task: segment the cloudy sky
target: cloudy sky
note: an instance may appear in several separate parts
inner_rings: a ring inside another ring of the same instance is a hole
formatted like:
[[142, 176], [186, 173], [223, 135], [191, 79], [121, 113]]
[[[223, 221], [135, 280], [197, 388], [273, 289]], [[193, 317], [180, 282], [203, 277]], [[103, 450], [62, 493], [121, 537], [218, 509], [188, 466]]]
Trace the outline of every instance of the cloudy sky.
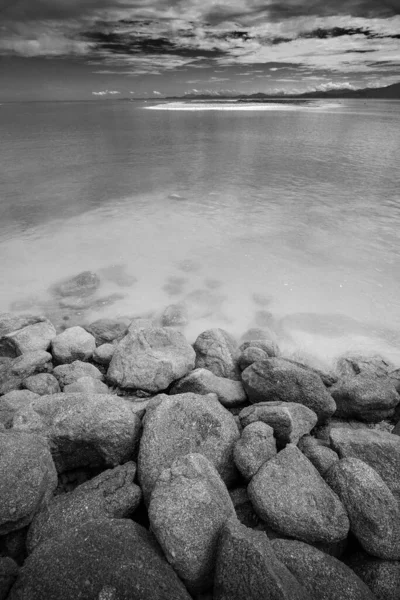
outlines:
[[0, 101], [34, 99], [92, 99], [150, 97], [202, 92], [222, 93], [289, 92], [338, 87], [361, 87], [386, 85], [400, 81], [400, 0], [0, 0]]

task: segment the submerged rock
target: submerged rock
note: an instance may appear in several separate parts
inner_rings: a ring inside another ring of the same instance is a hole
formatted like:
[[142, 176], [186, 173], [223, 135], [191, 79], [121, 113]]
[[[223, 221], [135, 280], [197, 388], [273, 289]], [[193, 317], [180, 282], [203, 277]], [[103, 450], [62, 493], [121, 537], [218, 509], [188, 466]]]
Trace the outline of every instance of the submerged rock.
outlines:
[[188, 324], [189, 320], [187, 307], [183, 304], [171, 304], [164, 310], [161, 316], [161, 326], [163, 327], [184, 326]]
[[90, 271], [85, 271], [73, 277], [66, 279], [59, 283], [53, 286], [52, 290], [56, 295], [63, 296], [75, 296], [84, 297], [92, 294], [100, 287], [100, 279], [96, 274]]

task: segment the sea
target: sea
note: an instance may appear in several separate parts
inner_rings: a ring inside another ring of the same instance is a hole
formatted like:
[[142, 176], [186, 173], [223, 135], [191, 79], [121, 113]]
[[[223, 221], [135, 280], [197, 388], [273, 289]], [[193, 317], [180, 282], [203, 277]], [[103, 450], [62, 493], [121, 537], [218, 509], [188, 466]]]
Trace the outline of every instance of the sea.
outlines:
[[[191, 343], [204, 330], [220, 326], [239, 340], [249, 328], [262, 328], [274, 334], [283, 353], [317, 366], [329, 367], [344, 353], [379, 354], [400, 366], [400, 101], [358, 99], [260, 103], [180, 101], [138, 102], [120, 101], [3, 103], [0, 107], [0, 312], [46, 314], [65, 326], [88, 323], [102, 317], [149, 317], [159, 322], [166, 307], [176, 304], [188, 322], [180, 327]], [[97, 272], [102, 284], [86, 306], [62, 306], [54, 293], [54, 284], [85, 271]]]

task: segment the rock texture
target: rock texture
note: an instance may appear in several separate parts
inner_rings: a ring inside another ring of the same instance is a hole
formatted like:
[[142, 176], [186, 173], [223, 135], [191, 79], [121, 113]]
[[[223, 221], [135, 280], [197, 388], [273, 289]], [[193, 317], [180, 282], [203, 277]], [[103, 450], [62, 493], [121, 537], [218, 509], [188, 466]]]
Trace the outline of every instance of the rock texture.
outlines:
[[5, 558], [0, 558], [0, 600], [6, 600], [8, 596], [9, 591], [18, 575], [18, 566], [15, 561], [8, 557], [3, 557]]
[[52, 341], [52, 353], [55, 360], [61, 364], [68, 364], [73, 362], [76, 360], [86, 361], [91, 358], [96, 347], [95, 338], [83, 328], [78, 326], [74, 326], [67, 329], [55, 337]]
[[81, 377], [76, 381], [68, 385], [64, 386], [64, 393], [84, 393], [107, 394], [111, 393], [108, 386], [99, 380], [91, 377]]
[[136, 471], [136, 465], [132, 461], [113, 469], [105, 471], [96, 477], [80, 485], [72, 492], [55, 497], [36, 514], [30, 526], [27, 539], [27, 547], [29, 552], [33, 551], [35, 547], [51, 538], [57, 537], [67, 532], [72, 528], [94, 519], [117, 518], [123, 518], [131, 516], [139, 505], [142, 496], [140, 488], [134, 482]]
[[111, 361], [113, 355], [115, 351], [115, 345], [108, 343], [104, 343], [96, 348], [93, 354], [93, 361], [104, 366], [108, 366]]
[[310, 600], [310, 596], [298, 581], [287, 568], [276, 556], [265, 533], [254, 531], [244, 526], [234, 519], [230, 519], [223, 525], [218, 547], [213, 600], [260, 600], [264, 599], [279, 600]]
[[0, 432], [0, 471], [1, 475], [0, 484], [0, 535], [4, 535], [10, 532], [23, 528], [31, 522], [36, 512], [49, 500], [57, 485], [57, 473], [48, 447], [44, 439], [38, 436], [15, 432]]
[[7, 429], [11, 428], [14, 416], [19, 410], [27, 407], [34, 399], [38, 398], [39, 395], [27, 390], [16, 390], [6, 394], [0, 398], [0, 422]]
[[194, 368], [195, 354], [193, 349], [180, 332], [170, 328], [154, 328], [140, 329], [128, 334], [118, 345], [113, 356], [106, 376], [110, 382], [123, 388], [139, 389], [154, 393], [164, 390], [174, 381], [184, 376]]
[[250, 480], [258, 471], [265, 462], [276, 456], [277, 452], [273, 428], [263, 422], [257, 421], [248, 425], [243, 429], [240, 439], [235, 443], [233, 456], [236, 466], [242, 475], [246, 480]]
[[149, 507], [149, 517], [152, 530], [155, 534], [169, 562], [192, 593], [199, 593], [212, 587], [218, 539], [221, 528], [226, 519], [235, 515], [235, 511], [227, 490], [219, 475], [213, 466], [202, 454], [189, 454], [175, 460], [170, 469], [165, 469], [161, 474], [153, 490]]
[[239, 406], [248, 400], [241, 382], [228, 379], [224, 377], [219, 377], [207, 369], [199, 368], [194, 370], [186, 376], [175, 383], [170, 392], [172, 395], [190, 392], [205, 395], [209, 393], [213, 393], [217, 395], [218, 399], [223, 406], [228, 407]]
[[130, 402], [112, 395], [98, 394], [55, 394], [48, 396], [43, 396], [31, 402], [29, 408], [19, 411], [14, 418], [13, 425], [15, 431], [37, 432], [47, 437], [58, 473], [83, 466], [98, 467], [112, 467], [132, 459], [139, 438], [140, 428], [140, 420], [136, 415]]
[[80, 361], [74, 361], [72, 364], [62, 365], [56, 367], [53, 372], [54, 375], [57, 379], [61, 388], [64, 389], [64, 386], [74, 383], [83, 377], [90, 377], [102, 381], [104, 377], [100, 370], [98, 368], [91, 364]]
[[96, 292], [100, 285], [100, 280], [97, 274], [90, 271], [84, 271], [75, 276], [68, 278], [53, 286], [53, 292], [57, 295], [64, 297], [72, 296], [77, 297], [86, 297]]
[[41, 320], [17, 330], [7, 333], [0, 338], [0, 356], [16, 357], [27, 352], [42, 350], [46, 351], [49, 347], [52, 340], [56, 335], [56, 330], [50, 321], [44, 318], [40, 318]]
[[316, 413], [320, 423], [329, 419], [337, 409], [332, 397], [326, 389], [320, 377], [311, 371], [300, 367], [280, 358], [272, 358], [255, 363], [243, 371], [242, 376], [244, 387], [249, 399], [253, 403], [275, 401], [299, 403], [307, 407]]
[[196, 354], [196, 368], [204, 368], [209, 370], [217, 376], [235, 380], [240, 379], [238, 363], [237, 364], [238, 355], [237, 346], [235, 340], [225, 331], [221, 329], [210, 329], [200, 334], [195, 341], [194, 347]]
[[339, 460], [338, 454], [319, 440], [316, 439], [309, 435], [302, 437], [298, 444], [298, 447], [301, 451], [310, 461], [318, 471], [323, 478], [326, 473], [333, 464]]
[[113, 342], [118, 342], [127, 334], [131, 319], [108, 319], [104, 318], [96, 321], [85, 327], [88, 332], [95, 337], [96, 343], [99, 346]]
[[127, 600], [133, 598], [137, 600], [191, 600], [183, 584], [162, 556], [151, 535], [141, 526], [128, 519], [111, 519], [107, 520], [94, 520], [73, 528], [63, 535], [41, 544], [28, 558], [20, 572], [16, 582], [12, 589], [8, 600], [76, 600], [81, 597], [87, 600]]
[[330, 389], [337, 406], [336, 417], [346, 419], [353, 418], [367, 422], [378, 422], [393, 416], [396, 408], [400, 401], [400, 395], [397, 393], [391, 380], [387, 378], [376, 378], [366, 375], [359, 375], [340, 381]]
[[379, 558], [391, 560], [400, 560], [400, 513], [398, 503], [386, 484], [374, 469], [359, 459], [351, 458], [345, 458], [335, 463], [326, 475], [326, 481], [339, 497], [347, 512], [350, 522], [350, 529], [359, 541], [362, 547], [370, 554]]
[[39, 374], [31, 376], [25, 379], [23, 383], [25, 388], [36, 394], [41, 395], [47, 395], [61, 392], [60, 391], [60, 387], [58, 382], [56, 378], [50, 373], [39, 373]]
[[143, 427], [138, 460], [138, 474], [145, 501], [149, 501], [151, 492], [162, 470], [171, 466], [175, 459], [189, 453], [200, 453], [210, 460], [228, 486], [235, 480], [237, 472], [233, 462], [233, 447], [240, 434], [233, 416], [218, 401], [215, 395], [202, 396], [188, 393], [174, 396], [158, 395], [148, 404], [143, 422]]
[[307, 542], [337, 542], [346, 538], [349, 530], [349, 521], [345, 510], [338, 497], [325, 482], [314, 467], [295, 445], [290, 444], [274, 458], [265, 463], [251, 481], [248, 487], [248, 491], [250, 499], [256, 512], [263, 521], [278, 533]]
[[350, 557], [346, 564], [359, 576], [369, 588], [375, 596], [377, 600], [398, 600], [400, 597], [400, 561], [387, 561], [369, 556], [365, 553], [360, 552]]

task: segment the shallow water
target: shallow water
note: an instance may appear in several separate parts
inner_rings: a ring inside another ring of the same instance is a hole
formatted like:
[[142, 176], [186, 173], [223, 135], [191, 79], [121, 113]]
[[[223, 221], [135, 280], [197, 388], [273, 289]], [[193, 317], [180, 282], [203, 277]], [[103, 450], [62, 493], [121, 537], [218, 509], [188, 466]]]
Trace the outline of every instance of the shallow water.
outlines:
[[[315, 356], [325, 364], [345, 350], [380, 351], [400, 364], [400, 200], [399, 189], [400, 141], [400, 102], [354, 101], [317, 102], [313, 107], [279, 106], [234, 108], [191, 104], [191, 110], [159, 106], [120, 102], [3, 104], [0, 108], [0, 276], [3, 283], [0, 293], [0, 310], [25, 309], [54, 314], [70, 323], [88, 321], [104, 316], [159, 314], [170, 303], [186, 303], [190, 320], [185, 332], [191, 341], [204, 329], [219, 325], [238, 337], [248, 328], [273, 323], [285, 351]], [[58, 280], [88, 269], [98, 272], [102, 282], [96, 307], [77, 311], [57, 308], [48, 288]]]

